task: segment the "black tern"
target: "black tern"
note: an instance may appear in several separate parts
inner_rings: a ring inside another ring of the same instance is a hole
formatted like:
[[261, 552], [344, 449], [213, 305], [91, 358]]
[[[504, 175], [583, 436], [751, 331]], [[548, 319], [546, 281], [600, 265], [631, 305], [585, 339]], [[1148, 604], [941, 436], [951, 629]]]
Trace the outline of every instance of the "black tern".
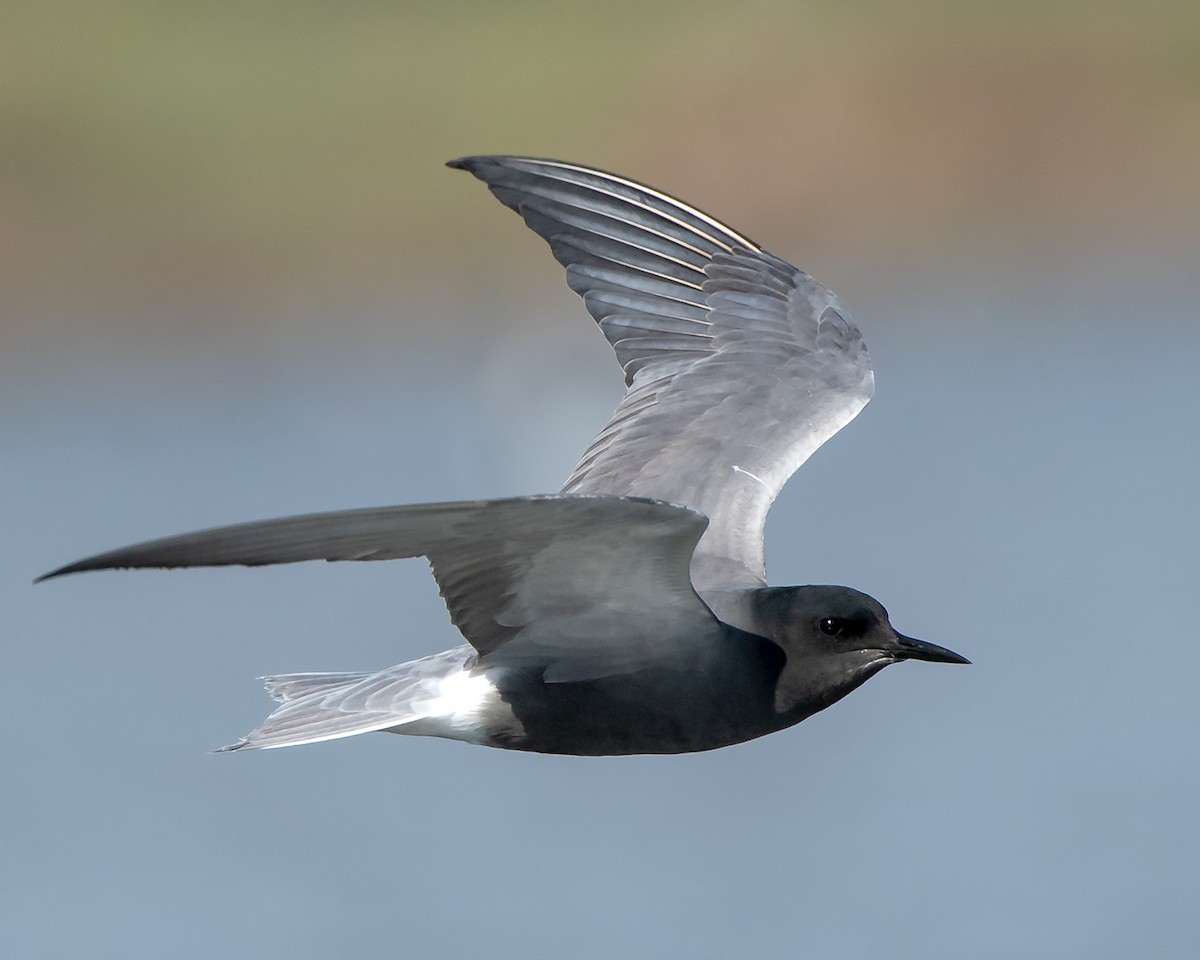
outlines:
[[448, 165], [471, 172], [545, 240], [611, 345], [625, 373], [625, 397], [558, 494], [501, 500], [384, 507], [292, 517], [225, 527], [142, 543], [72, 563], [39, 579], [97, 569], [278, 564], [318, 559], [367, 561], [425, 556], [465, 645], [373, 673], [298, 673], [263, 678], [278, 707], [260, 727], [224, 750], [281, 747], [377, 731], [447, 738], [501, 748], [574, 755], [673, 754], [724, 747], [786, 728], [833, 704], [889, 664], [910, 659], [968, 664], [949, 649], [899, 634], [876, 599], [844, 586], [766, 586], [762, 533], [768, 509], [788, 478], [816, 449], [856, 416], [872, 395], [875, 381], [862, 337], [837, 297], [813, 278], [701, 211], [648, 186], [586, 166], [524, 157], [474, 155]]

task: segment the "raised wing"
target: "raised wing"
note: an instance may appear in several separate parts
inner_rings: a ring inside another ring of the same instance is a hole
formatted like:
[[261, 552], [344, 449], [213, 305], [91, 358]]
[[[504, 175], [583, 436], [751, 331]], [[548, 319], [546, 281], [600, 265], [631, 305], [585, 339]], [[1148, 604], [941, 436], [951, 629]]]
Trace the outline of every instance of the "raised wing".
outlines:
[[230, 526], [156, 540], [108, 552], [65, 566], [39, 579], [98, 569], [277, 564], [310, 560], [379, 560], [427, 556], [453, 621], [484, 662], [524, 663], [545, 666], [547, 680], [578, 680], [625, 672], [680, 652], [719, 634], [718, 621], [691, 588], [689, 562], [708, 520], [686, 508], [647, 499], [566, 495], [502, 500], [374, 508], [299, 516]]
[[451, 161], [450, 166], [470, 171], [545, 240], [613, 348], [625, 372], [627, 392], [607, 426], [589, 446], [563, 492], [652, 497], [682, 504], [708, 516], [711, 521], [692, 562], [692, 579], [698, 589], [764, 585], [763, 529], [768, 509], [787, 479], [816, 449], [857, 414], [873, 394], [873, 375], [863, 339], [836, 297], [809, 276], [708, 215], [647, 186], [597, 170], [556, 161], [484, 155]]

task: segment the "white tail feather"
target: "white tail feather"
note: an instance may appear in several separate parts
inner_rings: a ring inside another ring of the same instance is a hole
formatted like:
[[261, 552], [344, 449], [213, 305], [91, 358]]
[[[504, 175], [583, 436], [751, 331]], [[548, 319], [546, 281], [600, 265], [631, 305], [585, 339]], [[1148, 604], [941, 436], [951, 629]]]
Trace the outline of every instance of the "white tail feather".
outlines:
[[302, 696], [320, 690], [326, 690], [365, 678], [369, 674], [348, 672], [342, 673], [314, 673], [310, 672], [261, 677], [267, 692], [275, 701], [283, 703], [297, 699]]
[[[280, 704], [262, 725], [237, 742], [221, 748], [216, 752], [271, 748], [317, 742], [402, 726], [422, 719], [448, 717], [460, 709], [462, 682], [475, 658], [474, 649], [464, 646], [436, 655], [394, 666], [376, 673], [294, 673], [263, 678], [268, 694]], [[456, 736], [427, 724], [410, 732]]]

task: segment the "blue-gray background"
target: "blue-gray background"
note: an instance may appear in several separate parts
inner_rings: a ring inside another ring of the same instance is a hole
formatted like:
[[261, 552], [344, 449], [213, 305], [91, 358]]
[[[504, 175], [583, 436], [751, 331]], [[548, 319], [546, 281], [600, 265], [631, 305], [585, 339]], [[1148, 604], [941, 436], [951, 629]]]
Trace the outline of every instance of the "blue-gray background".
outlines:
[[[520, 3], [514, 27], [467, 8], [445, 23], [404, 6], [354, 18], [318, 3], [279, 27], [225, 7], [179, 26], [163, 5], [127, 3], [83, 40], [31, 8], [21, 23], [59, 56], [7, 89], [23, 151], [2, 172], [10, 313], [0, 330], [0, 583], [4, 649], [0, 688], [0, 953], [12, 957], [641, 956], [1192, 957], [1199, 930], [1196, 625], [1200, 328], [1195, 275], [1199, 96], [1182, 52], [1195, 49], [1195, 12], [1166, 4], [1158, 27], [1062, 9], [993, 24], [926, 3], [923, 24], [884, 20], [885, 8], [757, 4], [739, 20], [715, 7], [673, 8], [638, 31]], [[518, 755], [431, 740], [371, 736], [264, 754], [208, 755], [259, 722], [270, 706], [252, 678], [273, 671], [374, 668], [444, 648], [456, 638], [421, 562], [89, 575], [30, 587], [33, 575], [96, 550], [207, 525], [320, 509], [553, 491], [620, 396], [617, 366], [541, 244], [469, 178], [437, 168], [452, 154], [491, 149], [563, 155], [644, 178], [709, 209], [839, 290], [865, 334], [877, 369], [877, 399], [803, 468], [778, 501], [766, 529], [771, 582], [848, 582], [881, 598], [900, 629], [962, 651], [974, 666], [900, 665], [801, 727], [739, 747], [698, 756], [585, 760]], [[735, 52], [671, 73], [671, 60], [719, 41]], [[623, 77], [608, 84], [602, 64], [620, 55]], [[334, 91], [294, 104], [334, 72]], [[425, 85], [403, 84], [402, 53]]]

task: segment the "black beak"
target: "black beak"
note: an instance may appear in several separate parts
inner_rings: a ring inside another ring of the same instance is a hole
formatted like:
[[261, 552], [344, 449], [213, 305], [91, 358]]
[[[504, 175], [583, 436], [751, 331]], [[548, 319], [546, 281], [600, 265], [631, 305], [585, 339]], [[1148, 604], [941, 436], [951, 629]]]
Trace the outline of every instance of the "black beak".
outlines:
[[940, 662], [962, 664], [971, 664], [968, 659], [946, 648], [924, 641], [897, 634], [895, 644], [887, 651], [900, 659], [914, 659], [933, 662]]

